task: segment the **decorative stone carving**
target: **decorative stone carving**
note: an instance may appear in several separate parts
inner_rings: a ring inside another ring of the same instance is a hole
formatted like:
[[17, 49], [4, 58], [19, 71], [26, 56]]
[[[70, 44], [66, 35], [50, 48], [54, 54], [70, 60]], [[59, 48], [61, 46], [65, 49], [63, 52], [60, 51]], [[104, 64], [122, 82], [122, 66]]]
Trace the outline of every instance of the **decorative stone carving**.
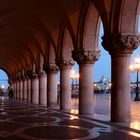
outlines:
[[11, 75], [13, 76], [10, 76], [9, 80], [13, 82], [11, 83], [15, 83], [17, 80], [15, 75]]
[[44, 64], [43, 66], [43, 70], [47, 73], [52, 73], [50, 72], [54, 73], [57, 73], [59, 70], [58, 66], [55, 64]]
[[19, 73], [15, 75], [14, 75], [12, 79], [14, 79], [16, 81], [21, 81], [25, 80], [25, 76], [23, 74]]
[[37, 75], [39, 75], [39, 77], [44, 75], [45, 77], [46, 73], [44, 70], [43, 72], [41, 72]]
[[140, 36], [136, 35], [123, 34], [117, 33], [116, 34], [106, 35], [105, 34], [102, 38], [103, 41], [102, 42], [103, 47], [112, 55], [115, 54], [132, 54], [133, 51], [139, 46], [140, 42]]
[[22, 81], [25, 81], [26, 79], [27, 78], [23, 75], [20, 77]]
[[27, 79], [29, 79], [29, 76], [27, 71], [24, 72], [24, 77]]
[[37, 78], [38, 76], [38, 74], [31, 71], [32, 70], [28, 70], [25, 72], [25, 76], [31, 79]]
[[18, 73], [16, 76], [16, 79], [18, 82], [21, 81], [20, 75]]
[[72, 67], [75, 63], [76, 62], [72, 60], [74, 59], [68, 58], [57, 58], [56, 61], [57, 66], [58, 65], [60, 69], [71, 69]]
[[75, 50], [72, 52], [72, 56], [75, 61], [77, 61], [78, 64], [93, 64], [97, 61], [100, 56], [100, 51], [99, 50], [87, 49], [82, 49], [80, 50]]

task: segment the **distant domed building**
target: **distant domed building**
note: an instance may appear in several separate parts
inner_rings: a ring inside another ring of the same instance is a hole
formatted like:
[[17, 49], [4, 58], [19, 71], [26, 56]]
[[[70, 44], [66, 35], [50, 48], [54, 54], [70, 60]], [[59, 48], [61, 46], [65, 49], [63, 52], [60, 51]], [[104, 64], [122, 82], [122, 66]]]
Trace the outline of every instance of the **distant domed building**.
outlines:
[[98, 81], [100, 82], [95, 82], [93, 83], [94, 93], [106, 93], [110, 92], [111, 84], [108, 79], [107, 79], [103, 76], [102, 75], [101, 80]]

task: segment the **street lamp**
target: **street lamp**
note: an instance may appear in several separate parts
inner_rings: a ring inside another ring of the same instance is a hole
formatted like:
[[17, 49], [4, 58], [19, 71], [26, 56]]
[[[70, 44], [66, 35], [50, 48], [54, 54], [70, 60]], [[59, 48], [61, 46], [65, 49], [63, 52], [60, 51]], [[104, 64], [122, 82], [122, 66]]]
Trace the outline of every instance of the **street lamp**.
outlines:
[[140, 101], [139, 94], [139, 78], [140, 64], [140, 58], [135, 58], [135, 62], [134, 60], [135, 63], [134, 64], [129, 66], [129, 67], [132, 72], [136, 72], [136, 93], [135, 91], [136, 95], [134, 101]]

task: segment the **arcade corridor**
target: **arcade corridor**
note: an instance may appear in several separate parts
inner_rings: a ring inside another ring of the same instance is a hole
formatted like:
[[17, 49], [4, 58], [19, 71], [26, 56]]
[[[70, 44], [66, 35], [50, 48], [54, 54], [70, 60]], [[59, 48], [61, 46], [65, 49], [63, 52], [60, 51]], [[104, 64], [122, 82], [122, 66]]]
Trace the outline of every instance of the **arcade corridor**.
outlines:
[[[130, 68], [129, 70], [131, 54], [140, 46], [140, 36], [138, 33], [138, 22], [140, 11], [140, 0], [0, 0], [0, 69], [4, 70], [7, 74], [10, 87], [14, 93], [14, 98], [10, 100], [7, 98], [0, 98], [1, 102], [0, 127], [0, 140], [27, 140], [65, 139], [82, 140], [94, 139], [97, 140], [133, 140], [140, 139], [139, 134], [140, 129], [137, 131], [121, 124], [131, 124], [133, 120], [131, 118], [131, 95]], [[103, 118], [99, 121], [88, 117], [95, 115], [94, 104], [94, 89], [93, 85], [94, 79], [94, 67], [101, 54], [99, 48], [99, 33], [101, 21], [103, 26], [102, 46], [107, 52], [111, 59], [111, 92], [109, 121], [104, 123]], [[78, 117], [65, 112], [70, 112], [71, 108], [71, 79], [70, 74], [72, 67], [76, 62], [79, 68], [79, 92]], [[59, 72], [60, 74], [60, 89], [58, 92], [58, 84], [57, 77]], [[55, 110], [58, 104], [59, 100], [59, 109]]]

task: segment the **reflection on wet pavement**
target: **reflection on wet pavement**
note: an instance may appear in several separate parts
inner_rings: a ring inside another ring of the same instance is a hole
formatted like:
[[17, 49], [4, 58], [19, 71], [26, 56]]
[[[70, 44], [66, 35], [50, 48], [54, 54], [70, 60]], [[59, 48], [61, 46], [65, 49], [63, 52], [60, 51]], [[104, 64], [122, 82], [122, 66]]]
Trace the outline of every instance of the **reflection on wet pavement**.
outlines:
[[[0, 97], [0, 140], [53, 140], [57, 140], [61, 139], [66, 140], [94, 140], [92, 139], [99, 140], [138, 140], [140, 137], [140, 121], [135, 119], [139, 118], [133, 115], [140, 114], [135, 110], [135, 106], [137, 110], [137, 104], [132, 102], [132, 111], [136, 114], [132, 114], [133, 122], [129, 124], [115, 124], [108, 121], [106, 116], [109, 116], [109, 110], [110, 106], [109, 95], [101, 96], [96, 96], [95, 101], [95, 109], [96, 113], [92, 116], [84, 116], [78, 115], [78, 111], [76, 108], [77, 102], [74, 98], [73, 109], [69, 112], [60, 111], [57, 109], [53, 109], [35, 105], [29, 104], [25, 102], [16, 100], [15, 99], [11, 99]], [[96, 117], [99, 119], [105, 120], [107, 121], [100, 121], [95, 119]]]

